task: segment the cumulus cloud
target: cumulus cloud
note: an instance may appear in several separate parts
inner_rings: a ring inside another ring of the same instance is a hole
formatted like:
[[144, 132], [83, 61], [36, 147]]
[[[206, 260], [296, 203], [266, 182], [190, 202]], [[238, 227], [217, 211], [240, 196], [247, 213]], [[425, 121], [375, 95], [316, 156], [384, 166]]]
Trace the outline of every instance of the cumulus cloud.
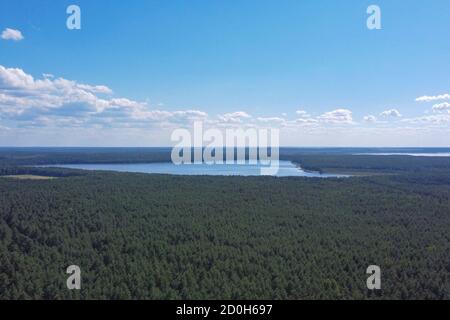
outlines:
[[48, 74], [41, 79], [37, 79], [18, 68], [7, 68], [0, 65], [0, 117], [11, 120], [20, 121], [26, 125], [79, 125], [83, 123], [93, 125], [127, 125], [141, 123], [161, 121], [180, 122], [207, 118], [207, 113], [196, 110], [168, 111], [151, 109], [147, 102], [141, 102], [122, 97], [110, 97], [113, 93], [109, 87], [102, 85], [91, 85], [52, 76]]
[[391, 110], [387, 110], [380, 113], [380, 116], [385, 117], [402, 117], [401, 113], [396, 109], [389, 109]]
[[21, 89], [24, 94], [29, 93], [54, 93], [60, 91], [63, 93], [79, 93], [83, 91], [90, 93], [102, 93], [111, 94], [112, 90], [103, 85], [96, 85], [80, 84], [76, 82], [62, 78], [52, 79], [54, 77], [46, 73], [43, 79], [35, 79], [30, 75], [26, 73], [21, 69], [17, 68], [6, 68], [0, 65], [0, 90], [14, 90], [18, 93]]
[[366, 115], [368, 116], [364, 116], [363, 120], [365, 121], [363, 122], [373, 123], [377, 122], [377, 118], [375, 116], [371, 115]]
[[[203, 121], [206, 126], [229, 127], [246, 127], [250, 126], [261, 127], [281, 127], [285, 130], [298, 130], [312, 134], [328, 133], [332, 130], [347, 132], [345, 125], [354, 125], [352, 110], [341, 108], [319, 114], [311, 114], [304, 110], [296, 110], [295, 117], [284, 114], [270, 116], [262, 115], [255, 117], [244, 111], [238, 111], [219, 114], [213, 117], [202, 111], [195, 108], [188, 108], [181, 110], [164, 110], [163, 105], [154, 106], [147, 102], [137, 101], [127, 97], [115, 96], [112, 90], [104, 85], [88, 84], [62, 78], [49, 74], [44, 74], [38, 79], [19, 68], [8, 68], [0, 65], [0, 125], [17, 128], [46, 128], [46, 132], [52, 128], [80, 128], [96, 130], [98, 128], [137, 130], [141, 129], [187, 127], [194, 121]], [[450, 102], [441, 102], [432, 107], [433, 114], [392, 122], [391, 124], [407, 123], [420, 125], [434, 127], [442, 126], [450, 123]], [[376, 123], [377, 125], [367, 125], [366, 129], [378, 128], [378, 124], [387, 123], [382, 117], [402, 117], [397, 109], [382, 111], [381, 117], [370, 114], [363, 117], [364, 123]]]
[[2, 32], [1, 37], [4, 40], [8, 40], [19, 41], [24, 39], [23, 35], [22, 35], [21, 31], [15, 29], [7, 28]]
[[164, 122], [180, 123], [204, 120], [208, 117], [208, 114], [204, 112], [196, 110], [169, 111], [161, 110], [150, 110], [136, 109], [131, 115], [131, 117], [137, 120], [143, 121], [158, 122]]
[[223, 114], [218, 116], [219, 120], [226, 123], [230, 123], [235, 124], [244, 122], [243, 121], [243, 120], [251, 118], [251, 116], [247, 113], [243, 111], [238, 111], [236, 112], [229, 113]]
[[433, 105], [432, 110], [435, 112], [449, 112], [450, 114], [450, 103], [446, 102], [442, 103]]
[[106, 94], [111, 94], [112, 92], [108, 87], [101, 85], [94, 85], [82, 84], [62, 78], [53, 79], [49, 77], [45, 77], [42, 79], [35, 79], [21, 69], [15, 68], [6, 68], [0, 65], [0, 102], [1, 108], [0, 112], [12, 115], [20, 115], [26, 113], [34, 112], [38, 109], [42, 112], [51, 112], [52, 110], [68, 108], [76, 109], [77, 104], [79, 106], [78, 110], [84, 110], [87, 112], [95, 112], [99, 113], [112, 106], [112, 101], [98, 96], [99, 93]]
[[450, 94], [440, 94], [442, 95], [430, 96], [422, 96], [415, 99], [415, 101], [420, 102], [428, 102], [442, 100], [450, 100]]
[[351, 111], [347, 109], [338, 109], [331, 111], [323, 114], [318, 117], [318, 120], [321, 122], [335, 124], [352, 124], [353, 122], [352, 111]]
[[302, 126], [305, 125], [312, 125], [318, 123], [319, 121], [311, 116], [307, 111], [301, 110], [297, 110], [296, 112], [297, 118], [293, 121], [289, 121], [289, 124], [298, 125]]

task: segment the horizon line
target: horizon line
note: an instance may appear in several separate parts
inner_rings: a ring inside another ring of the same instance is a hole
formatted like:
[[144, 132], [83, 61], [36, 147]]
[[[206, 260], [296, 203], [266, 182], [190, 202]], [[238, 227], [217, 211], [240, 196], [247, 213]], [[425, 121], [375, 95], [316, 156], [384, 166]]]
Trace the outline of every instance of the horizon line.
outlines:
[[[450, 149], [450, 146], [444, 146], [446, 147], [438, 146], [279, 146], [279, 148], [305, 149], [309, 148], [312, 149], [344, 149], [348, 148], [357, 149]], [[0, 149], [15, 148], [78, 148], [111, 148], [109, 149], [118, 148], [142, 148], [140, 149], [149, 148], [173, 148], [173, 146], [0, 146]], [[256, 148], [247, 146], [243, 147], [239, 147], [235, 146], [234, 148]]]

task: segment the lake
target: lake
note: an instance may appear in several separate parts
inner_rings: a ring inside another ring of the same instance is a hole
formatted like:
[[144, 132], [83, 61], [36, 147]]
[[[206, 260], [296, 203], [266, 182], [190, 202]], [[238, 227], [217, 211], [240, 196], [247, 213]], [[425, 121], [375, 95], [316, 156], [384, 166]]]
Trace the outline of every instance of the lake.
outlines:
[[440, 152], [418, 153], [401, 153], [398, 152], [394, 153], [359, 153], [354, 155], [367, 155], [386, 156], [406, 156], [425, 157], [450, 157], [450, 153], [448, 152], [444, 152], [438, 153]]
[[[188, 164], [176, 165], [170, 162], [164, 163], [150, 163], [128, 164], [76, 164], [50, 165], [44, 167], [54, 167], [78, 169], [89, 170], [95, 170], [142, 173], [157, 174], [186, 175], [206, 175], [229, 176], [259, 176], [263, 166], [260, 164], [216, 164], [212, 165], [202, 164]], [[317, 172], [306, 172], [291, 162], [281, 160], [279, 163], [279, 169], [276, 176], [281, 177], [318, 177], [322, 178], [341, 177], [348, 177], [347, 175], [331, 174], [321, 174]]]

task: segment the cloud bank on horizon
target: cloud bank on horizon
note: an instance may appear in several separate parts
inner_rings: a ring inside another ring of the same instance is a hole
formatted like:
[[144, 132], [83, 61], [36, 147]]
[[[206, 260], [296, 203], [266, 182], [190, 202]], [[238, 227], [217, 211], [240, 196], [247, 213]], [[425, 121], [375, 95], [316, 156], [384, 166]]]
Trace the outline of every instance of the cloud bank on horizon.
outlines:
[[[370, 114], [360, 119], [354, 119], [353, 112], [346, 108], [337, 108], [321, 114], [314, 115], [305, 110], [298, 110], [290, 118], [288, 114], [278, 115], [253, 116], [244, 110], [220, 114], [210, 114], [204, 110], [191, 108], [176, 110], [166, 110], [156, 107], [145, 101], [138, 101], [125, 97], [115, 97], [112, 89], [105, 85], [86, 84], [48, 74], [36, 79], [30, 74], [19, 68], [10, 68], [0, 65], [0, 134], [0, 138], [13, 134], [28, 133], [40, 134], [48, 130], [53, 131], [78, 130], [83, 137], [83, 129], [88, 133], [85, 137], [85, 145], [89, 145], [90, 135], [95, 135], [101, 130], [103, 138], [108, 130], [117, 134], [117, 130], [139, 130], [140, 135], [145, 136], [145, 132], [151, 132], [155, 130], [169, 134], [170, 130], [180, 127], [190, 127], [194, 121], [202, 121], [208, 126], [221, 128], [234, 127], [276, 127], [290, 135], [294, 132], [301, 136], [328, 136], [350, 132], [355, 135], [379, 132], [410, 131], [414, 129], [419, 132], [445, 128], [450, 128], [450, 103], [441, 101], [450, 100], [450, 94], [442, 94], [434, 96], [424, 96], [416, 98], [416, 102], [434, 102], [431, 108], [425, 109], [422, 117], [404, 118], [398, 109], [388, 109], [380, 113], [379, 118]], [[0, 140], [4, 145], [8, 145], [7, 140]], [[408, 128], [405, 124], [417, 125]], [[306, 141], [302, 145], [309, 145]]]

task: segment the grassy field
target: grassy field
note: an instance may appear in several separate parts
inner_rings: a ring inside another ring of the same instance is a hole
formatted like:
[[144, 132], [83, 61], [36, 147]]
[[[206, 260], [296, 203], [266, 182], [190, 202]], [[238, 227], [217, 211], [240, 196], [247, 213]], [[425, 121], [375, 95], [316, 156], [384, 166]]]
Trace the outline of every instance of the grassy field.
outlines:
[[14, 175], [2, 176], [3, 178], [7, 178], [23, 180], [44, 180], [55, 179], [55, 177], [43, 176], [33, 175], [27, 174], [23, 174], [25, 175]]

